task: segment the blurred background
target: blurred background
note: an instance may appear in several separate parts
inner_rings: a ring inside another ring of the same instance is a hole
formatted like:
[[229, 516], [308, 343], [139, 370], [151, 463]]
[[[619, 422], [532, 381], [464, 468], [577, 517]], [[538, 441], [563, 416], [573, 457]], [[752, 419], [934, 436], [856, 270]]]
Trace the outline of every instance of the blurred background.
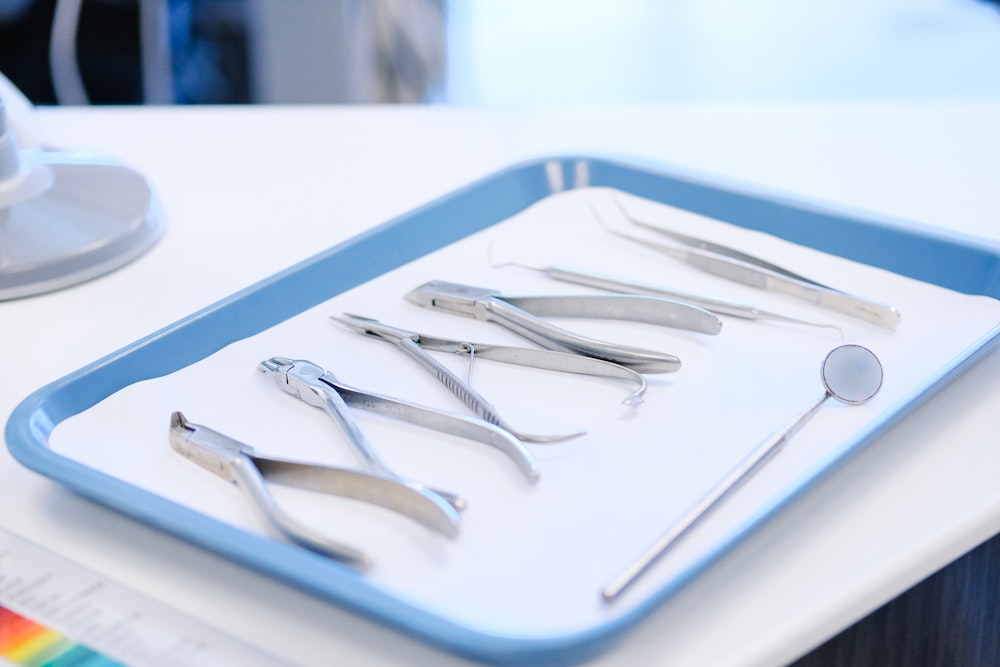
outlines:
[[777, 0], [0, 0], [0, 70], [36, 104], [442, 103], [527, 108], [545, 106], [638, 104], [665, 102], [1000, 99], [1000, 0], [843, 0], [831, 3]]

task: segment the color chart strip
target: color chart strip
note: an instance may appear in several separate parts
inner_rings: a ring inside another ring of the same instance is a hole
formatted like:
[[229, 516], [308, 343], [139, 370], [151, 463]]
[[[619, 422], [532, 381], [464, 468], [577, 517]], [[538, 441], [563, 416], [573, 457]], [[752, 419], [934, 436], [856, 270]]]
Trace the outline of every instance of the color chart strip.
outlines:
[[116, 667], [122, 664], [104, 656], [60, 633], [0, 606], [0, 658], [19, 666], [28, 667]]
[[125, 586], [70, 559], [0, 527], [0, 667], [116, 667], [120, 665], [135, 667], [272, 667], [291, 664], [198, 618]]

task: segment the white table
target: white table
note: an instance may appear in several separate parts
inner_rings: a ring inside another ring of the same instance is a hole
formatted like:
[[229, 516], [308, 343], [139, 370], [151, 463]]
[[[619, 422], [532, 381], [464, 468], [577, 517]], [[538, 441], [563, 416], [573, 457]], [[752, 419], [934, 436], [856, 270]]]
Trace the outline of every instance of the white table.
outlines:
[[[168, 215], [167, 235], [146, 256], [110, 275], [61, 292], [0, 304], [0, 341], [5, 352], [0, 411], [4, 420], [27, 393], [342, 239], [520, 159], [557, 153], [634, 157], [831, 203], [1000, 240], [996, 179], [1000, 169], [1000, 103], [932, 106], [667, 107], [535, 113], [411, 107], [105, 108], [39, 110], [40, 127], [48, 144], [96, 148], [115, 154], [143, 171], [155, 185]], [[1000, 352], [995, 352], [785, 511], [632, 631], [592, 664], [777, 665], [799, 656], [1000, 530], [1000, 450], [995, 443], [1000, 410]], [[49, 480], [23, 469], [4, 448], [0, 453], [0, 525], [166, 602], [231, 630], [235, 635], [303, 664], [466, 664], [454, 658], [81, 499]]]

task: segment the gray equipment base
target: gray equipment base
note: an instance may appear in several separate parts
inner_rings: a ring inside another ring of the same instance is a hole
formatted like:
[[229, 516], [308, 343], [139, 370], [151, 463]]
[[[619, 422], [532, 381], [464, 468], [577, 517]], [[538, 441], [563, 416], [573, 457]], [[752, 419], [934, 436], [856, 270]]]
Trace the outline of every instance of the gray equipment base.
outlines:
[[150, 248], [162, 235], [164, 224], [156, 209], [152, 189], [141, 174], [108, 158], [87, 153], [43, 150], [31, 155], [36, 164], [51, 171], [52, 183], [45, 193], [0, 209], [0, 300], [13, 299], [55, 290], [89, 280], [118, 268], [134, 259]]

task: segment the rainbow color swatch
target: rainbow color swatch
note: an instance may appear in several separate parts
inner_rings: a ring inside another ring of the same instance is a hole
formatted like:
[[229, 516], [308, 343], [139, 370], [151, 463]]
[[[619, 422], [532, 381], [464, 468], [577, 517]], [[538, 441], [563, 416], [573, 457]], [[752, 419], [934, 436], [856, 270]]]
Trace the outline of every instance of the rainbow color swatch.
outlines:
[[10, 663], [25, 667], [116, 667], [122, 664], [104, 656], [56, 631], [35, 622], [3, 607], [0, 607], [0, 665], [5, 660]]

